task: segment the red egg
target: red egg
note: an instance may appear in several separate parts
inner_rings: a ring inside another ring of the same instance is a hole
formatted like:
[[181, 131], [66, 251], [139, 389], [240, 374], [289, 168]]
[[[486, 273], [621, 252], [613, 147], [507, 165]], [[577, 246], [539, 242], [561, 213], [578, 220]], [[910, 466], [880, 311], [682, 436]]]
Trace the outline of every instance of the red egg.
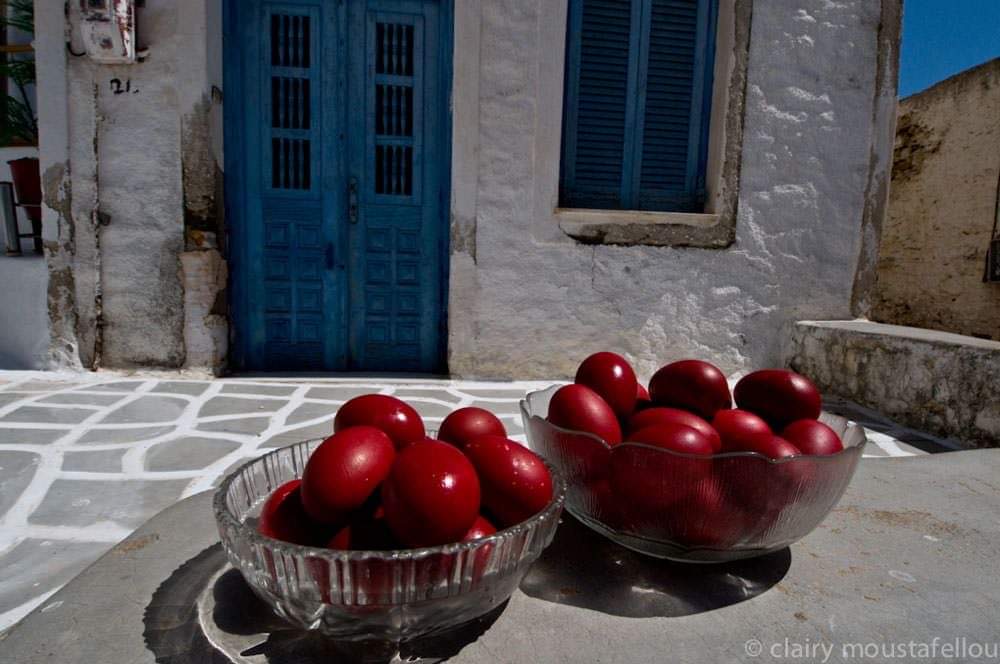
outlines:
[[575, 383], [589, 387], [604, 399], [618, 417], [627, 417], [634, 409], [638, 391], [638, 385], [634, 371], [629, 363], [620, 355], [608, 352], [599, 352], [589, 356], [580, 365], [575, 377]]
[[775, 430], [781, 430], [791, 422], [802, 419], [818, 419], [821, 409], [821, 396], [815, 385], [806, 377], [789, 370], [771, 369], [756, 371], [747, 375], [738, 382], [733, 392], [738, 408], [751, 411], [762, 417]]
[[476, 407], [465, 407], [452, 412], [443, 420], [437, 435], [440, 440], [451, 443], [460, 448], [478, 436], [487, 435], [496, 435], [506, 437], [507, 433], [501, 420], [488, 410]]
[[263, 506], [257, 526], [258, 532], [266, 537], [302, 545], [310, 545], [316, 543], [318, 539], [323, 537], [324, 529], [309, 518], [302, 506], [300, 496], [301, 479], [296, 479], [285, 483], [274, 490]]
[[764, 434], [769, 435], [773, 433], [769, 425], [760, 417], [748, 411], [737, 409], [728, 409], [718, 411], [712, 421], [713, 426], [719, 434], [721, 441], [721, 448], [723, 452], [740, 451], [744, 449], [743, 442], [748, 437]]
[[[631, 435], [628, 442], [639, 442], [659, 449], [654, 449], [625, 443], [612, 449], [609, 475], [611, 492], [619, 502], [619, 511], [623, 522], [636, 527], [657, 519], [662, 512], [690, 491], [693, 485], [712, 471], [712, 445], [704, 435], [693, 429], [676, 423], [646, 428]], [[666, 453], [661, 450], [683, 454], [696, 456], [681, 456]]]
[[340, 523], [353, 511], [362, 507], [388, 475], [396, 455], [392, 440], [382, 431], [370, 426], [358, 426], [340, 430], [322, 443], [313, 453], [307, 463], [303, 474], [301, 490], [302, 502], [306, 512], [315, 520], [328, 524]]
[[721, 548], [733, 545], [746, 535], [751, 522], [735, 502], [728, 499], [718, 478], [714, 475], [709, 475], [693, 486], [691, 491], [665, 515], [664, 524], [667, 538], [686, 546], [695, 547]]
[[401, 400], [393, 396], [377, 394], [369, 394], [353, 398], [340, 407], [334, 419], [334, 432], [356, 426], [370, 426], [380, 429], [391, 438], [397, 449], [401, 449], [413, 441], [422, 440], [425, 436], [424, 423], [416, 410]]
[[382, 498], [387, 521], [395, 536], [402, 542], [411, 547], [433, 546], [460, 541], [472, 526], [479, 514], [480, 502], [480, 484], [474, 467], [467, 457], [455, 447], [444, 442], [425, 440], [411, 444], [399, 453], [382, 487]]
[[496, 528], [484, 517], [480, 514], [476, 519], [468, 531], [463, 537], [461, 541], [464, 542], [487, 537], [496, 533]]
[[658, 370], [650, 380], [649, 389], [652, 401], [657, 405], [675, 407], [691, 411], [710, 421], [717, 411], [731, 407], [731, 396], [725, 376], [718, 368], [709, 363], [697, 360], [683, 360], [666, 365]]
[[638, 442], [655, 446], [675, 452], [688, 454], [709, 455], [713, 454], [714, 448], [709, 438], [703, 432], [688, 426], [675, 422], [669, 422], [650, 426], [629, 434], [627, 442]]
[[758, 435], [748, 436], [740, 441], [742, 451], [756, 452], [765, 456], [771, 459], [779, 459], [801, 455], [801, 451], [790, 442], [779, 436], [772, 434], [756, 434]]
[[378, 551], [393, 550], [401, 547], [392, 535], [385, 518], [383, 506], [378, 506], [374, 511], [364, 510], [359, 514], [352, 516], [348, 524], [336, 532], [326, 543], [327, 548], [342, 550], [357, 550]]
[[644, 410], [653, 406], [648, 390], [641, 383], [637, 383], [637, 392], [634, 410], [636, 412]]
[[483, 504], [499, 521], [505, 528], [526, 520], [546, 507], [552, 498], [553, 487], [550, 472], [540, 457], [519, 443], [500, 436], [487, 435], [474, 439], [463, 449], [475, 468], [480, 480]]
[[606, 401], [590, 388], [580, 384], [571, 384], [559, 388], [552, 397], [549, 404], [548, 419], [552, 424], [567, 429], [587, 432], [597, 436], [610, 445], [615, 445], [621, 442], [621, 428], [613, 410]]
[[680, 424], [695, 429], [707, 437], [715, 453], [721, 450], [721, 441], [719, 433], [705, 420], [688, 411], [665, 407], [653, 407], [636, 413], [628, 421], [628, 431], [633, 432], [652, 426], [671, 424]]
[[843, 450], [843, 445], [841, 440], [834, 430], [827, 425], [817, 420], [811, 419], [802, 419], [791, 423], [782, 430], [781, 436], [793, 444], [804, 454], [829, 455]]

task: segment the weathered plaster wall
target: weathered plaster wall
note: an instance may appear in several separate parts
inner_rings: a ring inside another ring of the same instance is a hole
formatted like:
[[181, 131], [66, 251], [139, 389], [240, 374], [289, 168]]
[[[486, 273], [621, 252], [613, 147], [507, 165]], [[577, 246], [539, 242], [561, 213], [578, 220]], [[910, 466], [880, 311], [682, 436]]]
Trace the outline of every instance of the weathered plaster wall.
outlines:
[[[44, 8], [39, 37], [50, 42], [43, 68], [54, 83], [45, 95], [55, 109], [44, 123], [42, 152], [47, 222], [58, 230], [51, 237], [49, 305], [54, 353], [76, 358], [83, 367], [188, 366], [220, 366], [225, 354], [225, 278], [218, 279], [221, 256], [216, 249], [219, 142], [212, 137], [213, 105], [210, 88], [221, 76], [221, 60], [216, 60], [221, 24], [220, 10], [212, 0], [148, 0], [139, 11], [139, 47], [149, 51], [134, 65], [98, 65], [86, 57], [64, 55], [65, 18]], [[78, 6], [70, 4], [69, 26], [76, 52], [80, 52]], [[184, 251], [211, 253], [182, 261]], [[199, 349], [188, 357], [188, 340]]]
[[1000, 339], [1000, 285], [982, 282], [986, 253], [995, 217], [1000, 176], [1000, 58], [960, 74], [900, 102], [889, 209], [878, 267], [877, 295], [872, 317], [880, 321]]
[[967, 447], [1000, 446], [1000, 396], [996, 388], [1000, 381], [1000, 342], [979, 339], [940, 331], [855, 320], [851, 321], [801, 321], [794, 326], [785, 358], [793, 368], [809, 376], [824, 393], [841, 396], [874, 409], [906, 425], [958, 440]]
[[881, 2], [801, 0], [792, 9], [786, 0], [753, 1], [735, 244], [724, 250], [575, 244], [559, 230], [556, 214], [565, 20], [565, 2], [514, 1], [457, 3], [456, 53], [477, 62], [463, 62], [455, 68], [455, 141], [478, 135], [475, 149], [455, 149], [455, 189], [475, 181], [475, 193], [455, 191], [453, 200], [449, 357], [451, 371], [464, 376], [550, 377], [571, 375], [582, 356], [604, 347], [624, 351], [647, 377], [661, 362], [686, 356], [705, 357], [729, 371], [779, 362], [780, 340], [794, 319], [848, 317], [861, 243], [861, 228], [877, 144], [877, 111]]

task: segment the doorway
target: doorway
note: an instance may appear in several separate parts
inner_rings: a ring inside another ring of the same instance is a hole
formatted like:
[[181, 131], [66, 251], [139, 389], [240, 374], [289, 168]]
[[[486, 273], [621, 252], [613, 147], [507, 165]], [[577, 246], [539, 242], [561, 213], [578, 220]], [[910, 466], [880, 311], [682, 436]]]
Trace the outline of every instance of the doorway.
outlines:
[[443, 371], [445, 351], [450, 164], [451, 6], [446, 1], [396, 0], [227, 0], [224, 27], [226, 198], [234, 340], [233, 368], [268, 371]]

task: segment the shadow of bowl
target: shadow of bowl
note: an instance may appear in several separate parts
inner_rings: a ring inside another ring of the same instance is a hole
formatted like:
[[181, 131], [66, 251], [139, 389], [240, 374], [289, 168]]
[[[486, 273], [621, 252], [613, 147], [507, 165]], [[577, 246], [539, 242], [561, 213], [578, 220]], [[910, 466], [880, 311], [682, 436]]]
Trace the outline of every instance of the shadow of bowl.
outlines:
[[454, 656], [484, 633], [496, 620], [506, 607], [506, 602], [483, 616], [445, 632], [410, 640], [343, 642], [292, 626], [273, 613], [270, 607], [255, 595], [238, 571], [229, 567], [225, 553], [218, 544], [203, 551], [180, 566], [155, 592], [144, 614], [144, 637], [158, 664], [224, 663], [246, 661], [265, 661], [271, 664], [307, 664], [311, 662], [438, 662]]
[[753, 598], [775, 585], [785, 576], [792, 562], [789, 548], [760, 557], [719, 564], [685, 564], [649, 557], [620, 546], [588, 528], [565, 511], [553, 542], [531, 569], [520, 585], [520, 589], [529, 596], [551, 602], [599, 611], [610, 615], [635, 618], [685, 616], [720, 608]]

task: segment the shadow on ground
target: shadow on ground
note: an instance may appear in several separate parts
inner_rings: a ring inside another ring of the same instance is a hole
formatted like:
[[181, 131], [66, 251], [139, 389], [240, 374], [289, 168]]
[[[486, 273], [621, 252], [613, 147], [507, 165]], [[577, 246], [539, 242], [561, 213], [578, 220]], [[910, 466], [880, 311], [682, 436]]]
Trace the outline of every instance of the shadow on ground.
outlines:
[[520, 588], [528, 596], [556, 603], [589, 609], [616, 616], [635, 618], [684, 616], [720, 608], [753, 598], [771, 588], [785, 576], [791, 564], [791, 554], [788, 548], [757, 558], [719, 564], [684, 564], [649, 557], [622, 547], [591, 530], [564, 511], [561, 523], [552, 544], [542, 555], [521, 583]]
[[432, 663], [448, 659], [476, 640], [493, 624], [506, 607], [506, 602], [478, 619], [450, 631], [423, 638], [399, 642], [374, 641], [344, 642], [296, 628], [275, 615], [265, 603], [257, 597], [235, 569], [224, 570], [228, 560], [219, 544], [205, 550], [179, 567], [155, 592], [144, 616], [144, 639], [159, 664], [229, 663], [235, 661], [275, 664], [306, 664], [313, 662], [374, 663], [396, 661]]

